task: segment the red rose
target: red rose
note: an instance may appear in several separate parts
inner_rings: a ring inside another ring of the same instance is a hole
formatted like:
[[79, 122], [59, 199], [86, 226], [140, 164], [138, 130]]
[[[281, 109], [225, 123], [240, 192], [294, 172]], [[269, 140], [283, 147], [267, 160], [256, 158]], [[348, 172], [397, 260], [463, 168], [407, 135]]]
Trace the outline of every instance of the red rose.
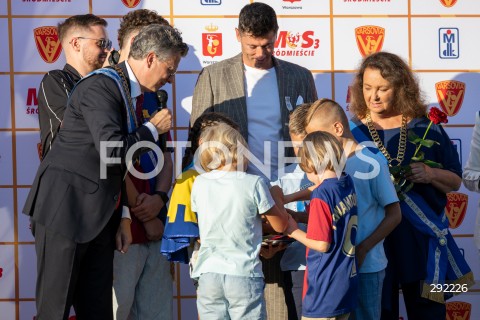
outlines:
[[428, 114], [428, 118], [434, 123], [438, 125], [438, 124], [443, 123], [448, 123], [448, 119], [447, 114], [442, 111], [436, 107], [431, 107]]

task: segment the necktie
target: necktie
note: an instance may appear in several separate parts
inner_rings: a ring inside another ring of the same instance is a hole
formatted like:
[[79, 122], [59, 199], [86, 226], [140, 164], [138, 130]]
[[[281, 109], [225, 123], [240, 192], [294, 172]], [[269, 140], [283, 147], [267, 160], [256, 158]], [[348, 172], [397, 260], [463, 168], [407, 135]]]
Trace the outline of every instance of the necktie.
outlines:
[[144, 95], [142, 94], [136, 97], [136, 107], [135, 111], [137, 118], [138, 123], [139, 125], [143, 123], [143, 107]]

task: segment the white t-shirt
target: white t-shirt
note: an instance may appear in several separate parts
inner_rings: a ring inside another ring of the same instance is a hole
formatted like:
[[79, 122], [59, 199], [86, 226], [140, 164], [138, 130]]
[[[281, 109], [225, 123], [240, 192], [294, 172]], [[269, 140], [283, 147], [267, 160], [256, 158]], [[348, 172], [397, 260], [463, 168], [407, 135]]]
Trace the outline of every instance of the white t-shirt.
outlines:
[[[253, 68], [245, 65], [245, 88], [247, 109], [248, 131], [248, 143], [250, 151], [266, 168], [270, 168], [270, 176], [263, 170], [250, 161], [247, 172], [263, 176], [268, 178], [268, 180], [276, 180], [275, 174], [278, 168], [278, 143], [282, 138], [281, 129], [282, 131], [280, 104], [276, 73], [273, 67], [267, 70]], [[271, 142], [270, 155], [264, 160], [264, 142]]]
[[262, 267], [259, 255], [262, 239], [262, 232], [261, 215], [273, 207], [275, 203], [272, 198], [269, 189], [264, 179], [258, 176], [236, 171], [229, 172], [215, 170], [199, 175], [193, 185], [191, 195], [191, 206], [193, 211], [197, 213], [201, 244], [196, 263], [192, 273], [192, 278], [198, 278], [201, 274], [210, 272], [231, 275], [250, 277], [263, 277]]

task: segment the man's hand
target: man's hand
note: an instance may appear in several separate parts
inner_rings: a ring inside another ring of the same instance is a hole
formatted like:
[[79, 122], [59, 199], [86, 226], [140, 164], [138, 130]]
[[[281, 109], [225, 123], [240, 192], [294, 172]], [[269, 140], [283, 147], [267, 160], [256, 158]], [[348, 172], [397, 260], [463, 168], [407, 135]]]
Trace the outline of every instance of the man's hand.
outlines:
[[116, 235], [116, 249], [122, 253], [126, 253], [128, 250], [129, 246], [132, 242], [132, 235], [130, 226], [131, 222], [131, 220], [127, 218], [122, 218]]
[[147, 239], [151, 241], [156, 241], [161, 239], [163, 235], [164, 231], [164, 225], [162, 221], [158, 218], [155, 218], [143, 223], [144, 229], [145, 227], [146, 235]]
[[171, 129], [172, 125], [172, 118], [171, 113], [169, 109], [162, 109], [162, 110], [156, 113], [150, 120], [150, 121], [156, 128], [158, 133], [161, 134], [165, 133]]
[[155, 218], [156, 218], [164, 204], [159, 195], [150, 195], [143, 193], [137, 196], [136, 202], [136, 206], [130, 209], [131, 213], [133, 213], [136, 217], [138, 219], [142, 222], [146, 222]]

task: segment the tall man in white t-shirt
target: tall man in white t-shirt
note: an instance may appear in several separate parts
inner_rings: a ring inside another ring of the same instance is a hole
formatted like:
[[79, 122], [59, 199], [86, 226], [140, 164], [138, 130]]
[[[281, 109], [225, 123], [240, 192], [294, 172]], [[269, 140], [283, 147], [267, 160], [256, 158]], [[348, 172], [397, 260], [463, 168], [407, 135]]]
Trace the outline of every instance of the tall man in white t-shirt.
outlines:
[[[263, 164], [257, 167], [251, 162], [248, 167], [248, 172], [265, 176], [270, 180], [277, 180], [271, 175], [276, 174], [278, 167], [278, 141], [290, 141], [288, 129], [288, 120], [289, 112], [293, 110], [297, 104], [304, 102], [312, 102], [318, 99], [312, 74], [306, 69], [295, 64], [280, 60], [273, 56], [278, 27], [275, 11], [268, 5], [256, 2], [245, 6], [240, 12], [238, 28], [235, 29], [237, 38], [241, 45], [241, 54], [204, 68], [200, 74], [194, 91], [190, 123], [193, 124], [198, 117], [205, 112], [215, 111], [224, 113], [238, 123], [241, 133], [247, 141], [251, 152]], [[271, 143], [270, 156], [266, 156], [264, 162], [264, 143]]]
[[[190, 124], [194, 123], [199, 116], [206, 112], [220, 112], [226, 114], [239, 125], [241, 133], [248, 143], [250, 152], [263, 164], [257, 167], [251, 161], [246, 172], [263, 176], [274, 182], [279, 165], [283, 167], [283, 163], [278, 163], [278, 141], [290, 141], [288, 126], [289, 113], [301, 102], [312, 102], [318, 99], [312, 74], [305, 68], [273, 57], [278, 25], [275, 10], [266, 4], [256, 2], [247, 5], [240, 11], [238, 28], [235, 29], [237, 38], [241, 45], [241, 54], [204, 68], [200, 74], [194, 91]], [[270, 259], [262, 259], [264, 276], [266, 281], [265, 294], [268, 319], [282, 320], [292, 319], [292, 312], [295, 313], [293, 301], [289, 318], [284, 290], [286, 286], [284, 276], [280, 268], [281, 251]], [[270, 144], [270, 155], [266, 154], [264, 159], [264, 143]], [[293, 152], [287, 156], [293, 156]]]

